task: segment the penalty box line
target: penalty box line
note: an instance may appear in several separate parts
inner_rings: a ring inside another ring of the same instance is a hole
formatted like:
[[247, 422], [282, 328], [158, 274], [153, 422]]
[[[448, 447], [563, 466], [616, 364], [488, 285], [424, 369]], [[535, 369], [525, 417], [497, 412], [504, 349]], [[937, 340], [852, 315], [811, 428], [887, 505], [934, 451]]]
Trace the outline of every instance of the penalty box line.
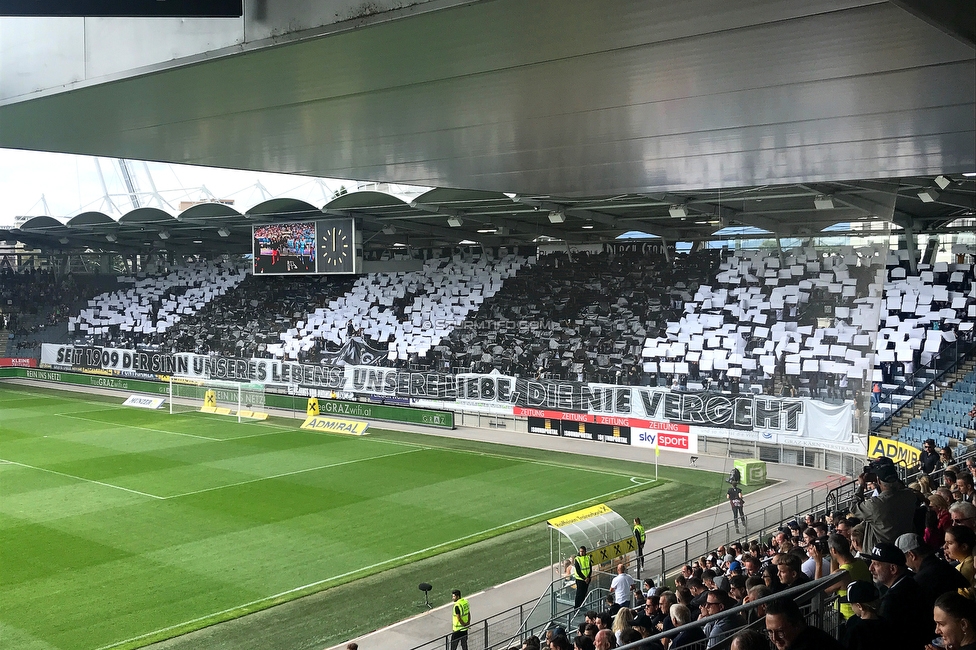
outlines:
[[412, 446], [436, 450], [488, 457], [562, 469], [567, 469], [600, 474], [606, 476], [616, 476], [622, 478], [644, 480], [645, 483], [650, 483], [656, 480], [646, 477], [636, 477], [631, 474], [613, 470], [608, 470], [572, 464], [518, 457], [518, 456], [471, 450], [458, 449], [445, 446], [426, 446], [415, 443], [377, 439], [371, 441], [379, 443], [406, 446]]
[[[623, 488], [568, 504], [506, 523], [422, 549], [327, 578], [319, 580], [272, 595], [159, 629], [140, 635], [97, 648], [97, 650], [109, 650], [163, 633], [239, 610], [246, 610], [266, 603], [270, 604], [281, 598], [334, 581], [339, 580], [389, 565], [397, 565], [406, 560], [490, 533], [579, 506], [592, 501], [601, 501], [632, 488]], [[242, 616], [252, 612], [242, 612]]]
[[91, 483], [128, 492], [158, 500], [169, 500], [223, 489], [310, 472], [379, 459], [414, 453], [422, 449], [411, 449], [411, 450], [358, 459], [354, 459], [315, 467], [300, 469], [269, 476], [259, 477], [243, 481], [167, 496], [160, 496], [108, 483], [14, 461], [0, 458], [0, 464], [9, 464], [39, 471], [51, 473], [83, 482]]
[[81, 477], [58, 471], [6, 459], [0, 459], [0, 462], [34, 470], [53, 474], [80, 481], [99, 485], [158, 500], [164, 500], [168, 498], [116, 485], [92, 479]]

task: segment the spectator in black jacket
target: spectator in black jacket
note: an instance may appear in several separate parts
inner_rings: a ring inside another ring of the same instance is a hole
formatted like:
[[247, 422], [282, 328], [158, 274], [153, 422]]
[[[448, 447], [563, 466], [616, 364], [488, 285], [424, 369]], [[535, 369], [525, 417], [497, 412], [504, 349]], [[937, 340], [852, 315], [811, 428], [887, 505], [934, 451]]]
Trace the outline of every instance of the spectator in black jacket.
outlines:
[[932, 549], [925, 544], [917, 534], [910, 533], [900, 536], [896, 541], [896, 546], [904, 553], [907, 566], [913, 571], [915, 580], [921, 588], [927, 608], [934, 606], [935, 600], [944, 593], [952, 592], [970, 587], [964, 576], [952, 566], [935, 555]]
[[908, 570], [903, 552], [894, 544], [880, 543], [873, 548], [871, 554], [864, 554], [864, 559], [870, 559], [871, 563], [869, 568], [876, 582], [888, 588], [882, 600], [879, 612], [899, 635], [906, 650], [922, 649], [934, 636], [934, 626], [931, 611], [927, 606], [921, 587], [915, 581]]

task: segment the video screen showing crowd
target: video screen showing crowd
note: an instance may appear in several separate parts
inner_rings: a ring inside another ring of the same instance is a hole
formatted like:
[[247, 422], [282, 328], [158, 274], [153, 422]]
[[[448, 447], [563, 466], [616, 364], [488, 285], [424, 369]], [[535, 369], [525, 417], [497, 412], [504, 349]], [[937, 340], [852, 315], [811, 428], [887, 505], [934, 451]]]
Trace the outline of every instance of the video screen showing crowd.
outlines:
[[314, 273], [316, 269], [315, 248], [316, 226], [314, 222], [275, 224], [255, 227], [253, 237], [254, 269], [256, 274], [287, 274]]

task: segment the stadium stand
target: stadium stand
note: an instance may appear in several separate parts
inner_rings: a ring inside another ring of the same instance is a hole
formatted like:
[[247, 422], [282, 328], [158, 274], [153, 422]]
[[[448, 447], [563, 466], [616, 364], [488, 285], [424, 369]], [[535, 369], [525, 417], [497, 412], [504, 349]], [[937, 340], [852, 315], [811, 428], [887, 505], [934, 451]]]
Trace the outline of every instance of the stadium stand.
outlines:
[[216, 297], [224, 294], [243, 280], [246, 271], [227, 262], [192, 262], [163, 276], [132, 278], [120, 278], [120, 282], [132, 282], [131, 288], [101, 294], [88, 301], [88, 306], [67, 321], [68, 331], [91, 336], [120, 347], [139, 343], [143, 335], [153, 336], [165, 332], [186, 316], [194, 314]]
[[116, 276], [108, 276], [77, 274], [58, 274], [45, 270], [29, 270], [17, 273], [5, 268], [0, 274], [0, 330], [6, 331], [6, 355], [21, 356], [37, 356], [42, 342], [63, 342], [67, 340], [64, 324], [71, 314], [79, 310], [94, 296], [116, 286]]
[[972, 296], [972, 266], [940, 264], [909, 277], [898, 254], [883, 258], [881, 249], [844, 247], [828, 254], [809, 248], [783, 252], [702, 250], [669, 260], [661, 254], [552, 253], [536, 257], [472, 255], [428, 259], [421, 271], [362, 275], [354, 280], [256, 277], [230, 264], [193, 263], [158, 277], [140, 277], [127, 289], [104, 293], [68, 320], [68, 330], [81, 342], [329, 363], [353, 336], [383, 365], [456, 372], [491, 372], [566, 380], [809, 396], [825, 400], [850, 398], [861, 387], [859, 379], [876, 350], [879, 361], [872, 370], [883, 391], [871, 410], [876, 424], [927, 385], [935, 373], [925, 367], [947, 344], [972, 337], [976, 301]]
[[[297, 327], [308, 310], [326, 307], [330, 301], [339, 299], [351, 290], [354, 278], [347, 276], [333, 276], [257, 277], [248, 274], [243, 281], [222, 296], [217, 297], [195, 314], [185, 317], [178, 326], [169, 330], [160, 338], [160, 349], [175, 351], [192, 351], [202, 354], [214, 353], [245, 358], [267, 356], [267, 347], [280, 341], [281, 332]], [[323, 340], [311, 349], [300, 351], [298, 358], [302, 361], [318, 360], [325, 349]]]

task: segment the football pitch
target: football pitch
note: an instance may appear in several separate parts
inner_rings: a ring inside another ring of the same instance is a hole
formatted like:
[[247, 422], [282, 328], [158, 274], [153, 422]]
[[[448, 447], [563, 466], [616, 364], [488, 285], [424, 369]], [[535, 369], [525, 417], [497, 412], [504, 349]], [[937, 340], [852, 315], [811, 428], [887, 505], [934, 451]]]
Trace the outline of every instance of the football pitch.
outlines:
[[[195, 413], [172, 414], [120, 406], [122, 398], [62, 392], [0, 382], [0, 640], [7, 649], [99, 649], [136, 647], [512, 531], [579, 508], [669, 483], [653, 481], [654, 467], [631, 462], [589, 462], [585, 457], [381, 430], [362, 438], [302, 431], [296, 419], [240, 424], [231, 418]], [[683, 492], [696, 506], [702, 499], [685, 484]]]

